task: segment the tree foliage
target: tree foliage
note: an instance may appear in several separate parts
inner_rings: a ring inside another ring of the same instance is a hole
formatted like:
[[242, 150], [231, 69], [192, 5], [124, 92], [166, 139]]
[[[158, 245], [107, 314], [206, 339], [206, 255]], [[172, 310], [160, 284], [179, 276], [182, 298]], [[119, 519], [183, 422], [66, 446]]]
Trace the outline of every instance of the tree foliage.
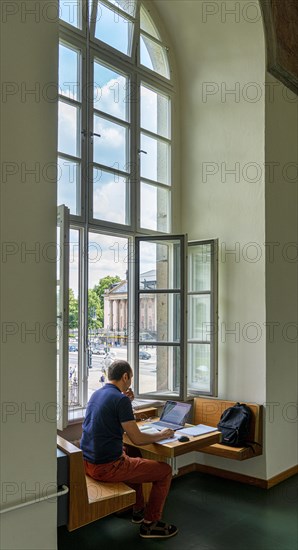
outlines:
[[97, 294], [94, 289], [88, 289], [88, 329], [92, 329], [101, 328], [101, 320], [100, 322], [101, 314], [101, 306], [100, 301]]
[[74, 295], [74, 291], [71, 289], [69, 289], [69, 327], [72, 328], [78, 328], [78, 299], [76, 299]]
[[121, 282], [121, 278], [117, 275], [113, 276], [109, 275], [107, 276], [102, 278], [97, 285], [95, 285], [93, 290], [96, 292], [100, 300], [101, 307], [102, 313], [102, 327], [103, 325], [103, 321], [104, 321], [103, 317], [104, 307], [104, 294], [105, 290], [108, 290], [113, 284]]
[[[117, 275], [113, 276], [109, 275], [99, 280], [98, 284], [93, 287], [93, 289], [88, 289], [88, 329], [102, 328], [104, 325], [104, 296], [105, 290], [108, 290], [114, 284], [121, 282], [121, 278]], [[78, 299], [75, 298], [73, 289], [69, 289], [69, 328], [78, 328]]]

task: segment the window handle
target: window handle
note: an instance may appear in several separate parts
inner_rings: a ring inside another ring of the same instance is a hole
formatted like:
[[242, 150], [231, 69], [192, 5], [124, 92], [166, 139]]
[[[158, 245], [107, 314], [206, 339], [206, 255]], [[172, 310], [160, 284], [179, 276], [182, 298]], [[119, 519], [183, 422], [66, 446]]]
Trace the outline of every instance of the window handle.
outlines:
[[90, 137], [94, 136], [99, 137], [101, 137], [101, 135], [97, 133], [94, 133], [90, 132]]
[[143, 150], [140, 150], [139, 148], [138, 153], [141, 154], [139, 153], [147, 154], [147, 151]]

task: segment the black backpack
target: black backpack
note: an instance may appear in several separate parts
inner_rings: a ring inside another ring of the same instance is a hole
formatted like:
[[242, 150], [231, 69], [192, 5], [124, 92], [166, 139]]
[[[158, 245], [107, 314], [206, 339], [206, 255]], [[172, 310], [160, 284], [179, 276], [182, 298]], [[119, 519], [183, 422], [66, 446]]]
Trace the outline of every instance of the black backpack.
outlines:
[[241, 447], [248, 443], [248, 439], [251, 415], [252, 415], [250, 408], [246, 405], [238, 402], [234, 406], [230, 407], [223, 411], [219, 422], [217, 426], [222, 433], [222, 439], [221, 444], [236, 447]]

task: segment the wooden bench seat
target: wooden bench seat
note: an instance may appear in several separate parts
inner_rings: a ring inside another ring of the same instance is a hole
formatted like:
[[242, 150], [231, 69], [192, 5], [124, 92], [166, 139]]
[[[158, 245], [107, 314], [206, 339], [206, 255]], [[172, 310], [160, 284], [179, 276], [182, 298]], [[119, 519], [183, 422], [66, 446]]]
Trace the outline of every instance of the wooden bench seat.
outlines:
[[[246, 460], [258, 456], [262, 454], [262, 406], [254, 403], [246, 403], [250, 408], [252, 413], [249, 436], [248, 437], [249, 441], [252, 442], [250, 446], [242, 447], [231, 447], [220, 444], [216, 444], [200, 449], [201, 452], [235, 460]], [[220, 419], [222, 412], [229, 407], [233, 406], [236, 402], [229, 401], [213, 398], [203, 398], [199, 397], [194, 399], [194, 424], [200, 423], [216, 427]]]
[[81, 449], [59, 436], [57, 436], [57, 447], [64, 452], [68, 456], [69, 484], [69, 514], [67, 528], [71, 531], [96, 520], [133, 505], [135, 502], [135, 491], [123, 483], [109, 483], [96, 481], [85, 474], [84, 468], [83, 455]]

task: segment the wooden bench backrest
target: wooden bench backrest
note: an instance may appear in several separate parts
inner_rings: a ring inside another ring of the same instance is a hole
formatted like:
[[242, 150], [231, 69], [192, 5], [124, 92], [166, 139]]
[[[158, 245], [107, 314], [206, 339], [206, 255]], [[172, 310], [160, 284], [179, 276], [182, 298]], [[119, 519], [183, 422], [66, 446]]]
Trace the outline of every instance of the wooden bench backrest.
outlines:
[[57, 436], [57, 447], [68, 455], [69, 463], [69, 513], [68, 530], [71, 531], [96, 520], [132, 505], [135, 503], [135, 491], [122, 482], [112, 483], [99, 482], [89, 477], [85, 473], [82, 451], [76, 446], [59, 436]]
[[[220, 419], [222, 412], [229, 407], [233, 406], [237, 402], [210, 398], [200, 398], [194, 398], [194, 423], [196, 424], [200, 423], [216, 427]], [[250, 408], [252, 413], [249, 436], [249, 440], [262, 444], [262, 408], [259, 404], [247, 403], [245, 404]]]

